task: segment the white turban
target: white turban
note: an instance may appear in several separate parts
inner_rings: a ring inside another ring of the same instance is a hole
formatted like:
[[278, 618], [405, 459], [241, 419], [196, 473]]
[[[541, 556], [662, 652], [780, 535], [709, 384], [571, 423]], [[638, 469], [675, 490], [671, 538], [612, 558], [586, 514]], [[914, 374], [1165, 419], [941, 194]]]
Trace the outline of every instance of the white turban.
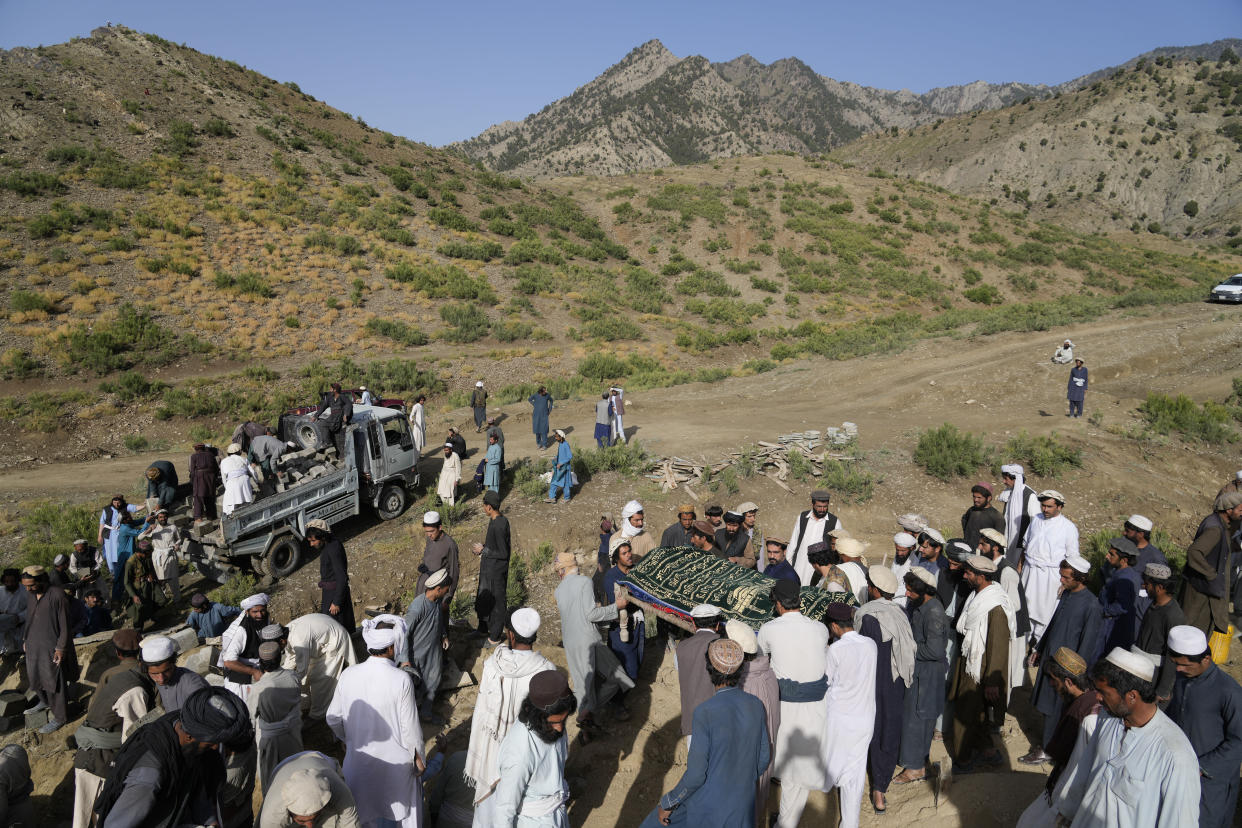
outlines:
[[383, 650], [398, 643], [397, 639], [399, 631], [395, 625], [391, 628], [381, 629], [376, 628], [381, 619], [365, 619], [362, 626], [362, 633], [364, 641], [368, 650]]
[[894, 535], [893, 540], [896, 545], [905, 548], [910, 548], [917, 545], [917, 538], [906, 532], [902, 532]]
[[267, 606], [269, 603], [269, 596], [265, 593], [258, 593], [242, 600], [240, 606], [243, 612], [257, 606]]
[[622, 514], [621, 535], [625, 538], [631, 538], [643, 533], [643, 528], [633, 526], [629, 519], [634, 515], [644, 511], [642, 504], [636, 500], [631, 500], [623, 507]]
[[636, 513], [644, 511], [642, 504], [636, 500], [630, 500], [624, 507], [622, 511], [622, 518], [627, 519]]
[[1024, 469], [1022, 465], [1018, 464], [1006, 464], [1001, 467], [1002, 474], [1006, 474], [1017, 477], [1018, 476], [1024, 476]]

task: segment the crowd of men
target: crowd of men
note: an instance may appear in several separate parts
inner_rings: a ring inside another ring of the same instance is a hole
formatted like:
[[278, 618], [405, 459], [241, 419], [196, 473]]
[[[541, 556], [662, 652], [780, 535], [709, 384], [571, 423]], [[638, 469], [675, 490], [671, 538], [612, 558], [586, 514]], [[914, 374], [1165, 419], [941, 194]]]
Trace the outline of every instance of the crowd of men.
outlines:
[[[422, 726], [445, 723], [435, 710], [448, 648], [449, 608], [461, 581], [460, 548], [434, 510], [422, 515], [425, 543], [416, 591], [403, 613], [364, 618], [359, 659], [344, 547], [325, 522], [312, 522], [307, 534], [321, 558], [322, 611], [276, 623], [261, 592], [230, 608], [195, 593], [187, 622], [202, 639], [221, 637], [215, 677], [182, 668], [173, 639], [141, 633], [164, 594], [181, 600], [176, 565], [181, 539], [158, 510], [139, 528], [123, 498], [114, 498], [100, 518], [99, 553], [82, 539], [52, 567], [5, 572], [0, 597], [0, 649], [23, 652], [34, 712], [49, 710], [45, 734], [64, 725], [79, 672], [73, 640], [84, 624], [73, 595], [108, 566], [130, 620], [109, 642], [116, 664], [100, 677], [74, 739], [74, 827], [184, 824], [340, 826], [568, 826], [568, 719], [574, 716], [577, 746], [608, 737], [607, 723], [629, 720], [628, 699], [656, 637], [676, 659], [686, 763], [681, 779], [654, 802], [643, 825], [799, 825], [811, 790], [839, 792], [841, 826], [858, 825], [864, 793], [874, 813], [885, 813], [889, 788], [936, 777], [996, 771], [1008, 764], [997, 735], [1016, 694], [1027, 694], [1042, 720], [1021, 763], [1049, 769], [1045, 790], [1022, 814], [1019, 826], [1231, 825], [1242, 764], [1242, 688], [1216, 665], [1212, 652], [1228, 642], [1242, 512], [1242, 478], [1221, 490], [1178, 568], [1152, 543], [1153, 521], [1131, 514], [1094, 565], [1058, 490], [1032, 490], [1017, 464], [1002, 467], [1002, 493], [980, 481], [950, 538], [922, 514], [901, 515], [890, 551], [872, 552], [830, 511], [831, 493], [817, 489], [785, 533], [760, 528], [756, 503], [698, 509], [687, 502], [657, 539], [638, 500], [625, 503], [618, 523], [602, 520], [597, 560], [588, 563], [565, 551], [555, 557], [557, 607], [568, 676], [536, 649], [543, 620], [534, 608], [505, 606], [513, 539], [496, 490], [485, 491], [486, 532], [467, 547], [480, 559], [473, 637], [486, 653], [466, 751], [427, 750]], [[698, 605], [690, 611], [692, 635], [648, 617], [621, 587], [644, 556], [661, 545], [708, 556], [767, 576], [774, 617], [756, 630], [732, 618], [729, 606]], [[28, 757], [0, 751], [0, 783], [8, 784], [10, 813], [30, 794]], [[302, 727], [318, 720], [345, 746], [343, 764], [303, 746]], [[803, 588], [839, 593], [822, 622], [802, 615]], [[937, 740], [942, 740], [950, 764], [930, 761]], [[169, 471], [148, 478], [158, 497]], [[257, 815], [251, 805], [256, 784], [264, 795]]]

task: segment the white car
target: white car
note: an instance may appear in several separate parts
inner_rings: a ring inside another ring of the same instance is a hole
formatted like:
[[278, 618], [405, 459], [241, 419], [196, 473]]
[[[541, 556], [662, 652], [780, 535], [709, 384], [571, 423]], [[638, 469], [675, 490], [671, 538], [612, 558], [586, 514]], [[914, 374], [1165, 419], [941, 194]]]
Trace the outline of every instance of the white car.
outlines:
[[1236, 274], [1213, 288], [1209, 297], [1211, 301], [1224, 302], [1242, 303], [1242, 274]]

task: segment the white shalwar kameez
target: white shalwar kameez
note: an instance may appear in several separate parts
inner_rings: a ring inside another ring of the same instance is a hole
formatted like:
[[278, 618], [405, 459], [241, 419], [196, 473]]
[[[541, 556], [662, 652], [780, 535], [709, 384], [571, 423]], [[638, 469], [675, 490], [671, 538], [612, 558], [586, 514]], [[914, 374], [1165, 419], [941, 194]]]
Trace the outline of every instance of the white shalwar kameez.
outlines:
[[497, 798], [494, 791], [500, 780], [498, 760], [500, 747], [510, 729], [516, 725], [518, 713], [529, 692], [529, 683], [535, 673], [556, 669], [549, 660], [533, 650], [512, 650], [506, 645], [500, 645], [484, 664], [475, 708], [471, 720], [469, 747], [465, 763], [464, 774], [474, 789], [473, 825], [477, 828], [489, 828], [495, 823]]
[[1069, 777], [1061, 797], [1053, 804], [1061, 815], [1071, 820], [1073, 828], [1182, 828], [1198, 825], [1200, 792], [1198, 757], [1185, 734], [1167, 715], [1157, 709], [1153, 718], [1141, 728], [1128, 728], [1123, 720], [1103, 713], [1086, 751], [1077, 764], [1067, 768], [1064, 775]]
[[444, 461], [437, 482], [437, 496], [444, 502], [450, 505], [454, 505], [457, 486], [461, 478], [462, 472], [461, 460], [456, 452], [450, 451]]
[[[241, 620], [248, 616], [244, 610], [233, 621], [221, 635], [221, 654], [216, 665], [223, 668], [226, 662], [235, 661], [256, 668], [260, 666], [257, 658], [248, 658], [242, 657], [241, 653], [247, 644], [248, 632], [241, 624]], [[250, 695], [252, 691], [253, 684], [242, 684], [225, 678], [224, 687], [244, 701], [248, 701]]]
[[221, 461], [220, 470], [225, 489], [223, 497], [222, 508], [225, 515], [229, 515], [238, 506], [253, 502], [254, 498], [252, 485], [253, 479], [253, 474], [245, 457], [239, 454], [232, 454]]
[[[1011, 638], [1009, 653], [1010, 690], [1019, 688], [1023, 685], [1026, 674], [1025, 662], [1027, 653], [1027, 634], [1017, 635], [1015, 630], [1015, 636]], [[999, 583], [1006, 593], [1009, 599], [1011, 608], [1016, 614], [1021, 606], [1021, 594], [1022, 589], [1020, 576], [1014, 568], [1007, 566], [1000, 571]]]
[[1071, 755], [1051, 792], [1044, 789], [1020, 816], [1016, 828], [1056, 828], [1057, 804], [1063, 799], [1067, 782], [1072, 776], [1071, 772], [1086, 753], [1100, 717], [1100, 713], [1092, 713], [1082, 719]]
[[405, 828], [421, 828], [423, 812], [422, 788], [415, 762], [424, 753], [424, 742], [418, 717], [413, 685], [409, 675], [387, 658], [372, 656], [365, 661], [343, 671], [326, 716], [327, 725], [346, 746], [343, 773], [357, 803], [359, 821], [366, 827], [384, 820], [395, 821]]
[[[807, 548], [824, 540], [824, 536], [828, 517], [817, 519], [813, 510], [810, 510], [805, 531], [800, 534], [798, 530], [801, 522], [801, 514], [796, 518], [788, 536], [791, 540], [786, 557], [797, 574], [803, 586], [809, 586], [816, 571], [808, 559]], [[835, 528], [845, 528], [838, 517]]]
[[867, 576], [865, 571], [859, 563], [851, 561], [845, 561], [836, 566], [845, 575], [855, 599], [860, 606], [869, 600], [867, 590]]
[[877, 660], [877, 646], [873, 640], [851, 630], [828, 647], [826, 670], [828, 682], [826, 697], [827, 711], [823, 741], [823, 754], [826, 773], [825, 786], [840, 788], [840, 828], [855, 828], [859, 825], [861, 801], [866, 781], [868, 754], [874, 728], [876, 705], [875, 693]]
[[1051, 619], [1057, 603], [1060, 583], [1059, 566], [1062, 560], [1079, 554], [1079, 534], [1076, 525], [1063, 515], [1047, 518], [1042, 514], [1032, 519], [1026, 535], [1023, 567], [1021, 581], [1026, 594], [1033, 637], [1038, 640]]
[[[780, 701], [781, 717], [776, 737], [773, 777], [781, 779], [781, 809], [780, 828], [793, 828], [798, 824], [809, 790], [827, 790], [822, 741], [828, 709], [823, 699], [811, 702]], [[829, 632], [823, 624], [806, 617], [799, 612], [788, 612], [763, 625], [758, 632], [758, 642], [762, 651], [769, 656], [771, 668], [778, 678], [802, 683], [820, 681], [826, 674]], [[874, 671], [875, 656], [873, 651], [871, 664]]]
[[351, 638], [340, 623], [327, 614], [313, 613], [293, 619], [288, 625], [287, 644], [282, 657], [282, 668], [293, 670], [299, 678], [310, 697], [311, 706], [308, 715], [313, 719], [323, 719], [336, 689], [337, 682], [343, 670], [358, 663]]
[[897, 563], [895, 559], [890, 565], [890, 569], [896, 577], [899, 588], [897, 594], [893, 597], [892, 601], [904, 610], [906, 606], [907, 599], [905, 595], [905, 587], [904, 578], [916, 561], [916, 555], [912, 551], [902, 563]]
[[555, 743], [547, 743], [525, 725], [518, 723], [510, 729], [500, 747], [498, 758], [500, 780], [494, 795], [497, 799], [495, 817], [489, 828], [569, 828], [566, 803], [570, 794], [564, 778], [564, 767], [567, 756], [566, 738], [563, 734]]
[[412, 407], [409, 416], [409, 421], [415, 450], [420, 456], [425, 446], [426, 440], [425, 412], [423, 403], [416, 402]]

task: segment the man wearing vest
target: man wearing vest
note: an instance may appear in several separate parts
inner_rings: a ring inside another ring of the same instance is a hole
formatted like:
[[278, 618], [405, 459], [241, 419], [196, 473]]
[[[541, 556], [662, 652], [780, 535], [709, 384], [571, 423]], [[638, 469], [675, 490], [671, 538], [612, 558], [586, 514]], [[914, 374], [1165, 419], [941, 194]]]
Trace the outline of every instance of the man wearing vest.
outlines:
[[788, 549], [788, 560], [798, 575], [802, 585], [810, 585], [815, 571], [808, 557], [809, 546], [827, 541], [827, 532], [844, 527], [837, 517], [829, 511], [830, 493], [825, 490], [814, 490], [811, 494], [811, 509], [802, 512], [796, 521], [791, 534]]
[[244, 701], [248, 699], [252, 683], [263, 677], [259, 665], [258, 650], [262, 642], [260, 631], [269, 624], [268, 607], [269, 597], [263, 592], [244, 599], [241, 603], [242, 613], [221, 636], [221, 653], [218, 664], [223, 670], [226, 688]]
[[103, 673], [92, 697], [83, 723], [76, 732], [75, 737], [78, 747], [74, 759], [75, 793], [73, 817], [73, 828], [86, 828], [90, 826], [93, 806], [109, 772], [109, 765], [134, 727], [154, 706], [155, 688], [137, 659], [140, 647], [138, 632], [130, 627], [115, 632], [111, 640], [120, 663]]
[[977, 550], [978, 554], [995, 561], [997, 566], [998, 581], [1009, 597], [1016, 619], [1015, 637], [1010, 640], [1010, 676], [1011, 690], [1021, 687], [1026, 676], [1025, 663], [1027, 656], [1027, 642], [1031, 627], [1026, 596], [1017, 571], [1006, 559], [1004, 534], [990, 527], [981, 530]]
[[1025, 483], [1023, 466], [1016, 464], [1002, 465], [1002, 480], [1006, 490], [1003, 494], [1005, 505], [1003, 514], [1006, 542], [1006, 558], [1010, 564], [1016, 566], [1023, 550], [1026, 533], [1032, 519], [1041, 512], [1035, 491]]

